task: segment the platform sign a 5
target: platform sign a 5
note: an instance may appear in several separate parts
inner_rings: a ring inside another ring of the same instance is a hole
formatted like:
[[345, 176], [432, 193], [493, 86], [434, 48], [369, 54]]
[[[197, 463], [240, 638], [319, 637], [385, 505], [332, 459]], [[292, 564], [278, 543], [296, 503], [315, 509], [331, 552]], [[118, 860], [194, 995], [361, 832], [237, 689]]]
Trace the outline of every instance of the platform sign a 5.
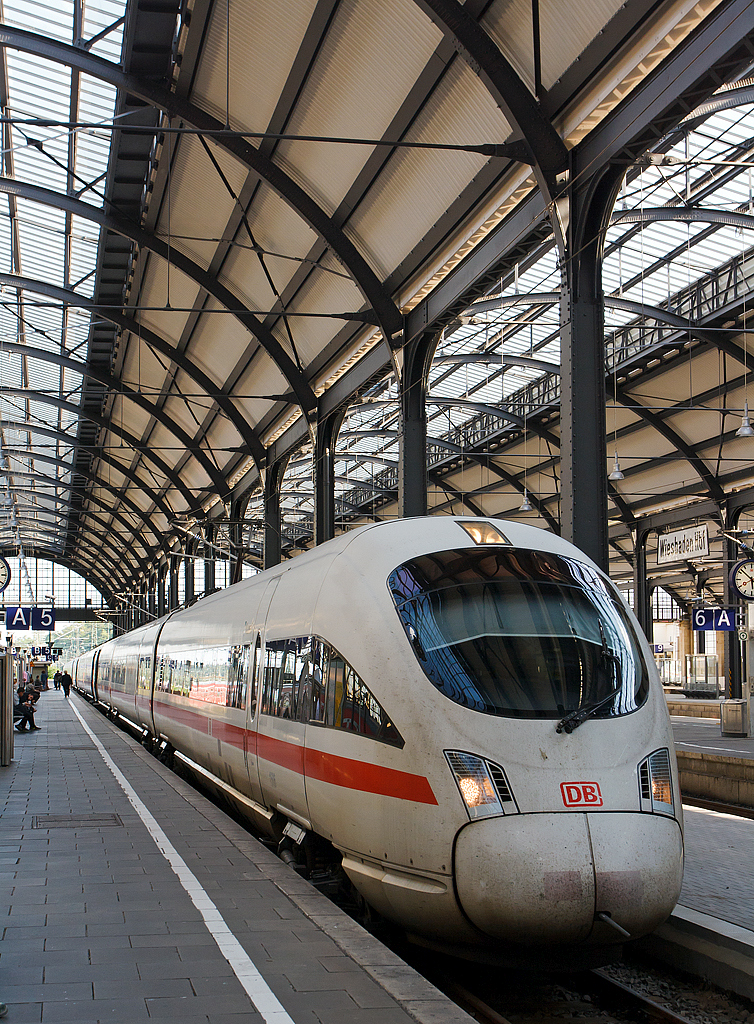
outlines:
[[6, 630], [11, 631], [29, 630], [52, 631], [55, 627], [55, 613], [53, 608], [33, 608], [12, 606], [14, 607], [6, 607]]

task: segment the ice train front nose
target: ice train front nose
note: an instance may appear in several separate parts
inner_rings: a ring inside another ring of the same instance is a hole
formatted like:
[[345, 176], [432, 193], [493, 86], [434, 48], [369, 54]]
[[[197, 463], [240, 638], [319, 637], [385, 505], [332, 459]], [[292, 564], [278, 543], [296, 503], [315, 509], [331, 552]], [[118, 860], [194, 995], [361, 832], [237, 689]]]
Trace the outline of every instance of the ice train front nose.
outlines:
[[682, 878], [682, 836], [678, 822], [670, 817], [628, 812], [602, 813], [570, 813], [520, 814], [476, 820], [467, 825], [457, 837], [455, 857], [456, 890], [464, 912], [476, 927], [494, 939], [523, 944], [610, 943], [624, 939], [619, 930], [597, 919], [597, 914], [605, 914], [634, 939], [653, 930], [669, 916], [680, 893]]

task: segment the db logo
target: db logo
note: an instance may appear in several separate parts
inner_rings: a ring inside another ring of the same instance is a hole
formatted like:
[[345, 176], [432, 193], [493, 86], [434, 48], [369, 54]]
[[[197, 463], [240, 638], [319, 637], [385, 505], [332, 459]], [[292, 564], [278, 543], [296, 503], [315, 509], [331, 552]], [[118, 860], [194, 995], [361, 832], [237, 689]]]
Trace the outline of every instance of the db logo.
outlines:
[[603, 802], [599, 785], [595, 782], [573, 782], [560, 784], [563, 802], [566, 807], [582, 806], [593, 807], [602, 806]]

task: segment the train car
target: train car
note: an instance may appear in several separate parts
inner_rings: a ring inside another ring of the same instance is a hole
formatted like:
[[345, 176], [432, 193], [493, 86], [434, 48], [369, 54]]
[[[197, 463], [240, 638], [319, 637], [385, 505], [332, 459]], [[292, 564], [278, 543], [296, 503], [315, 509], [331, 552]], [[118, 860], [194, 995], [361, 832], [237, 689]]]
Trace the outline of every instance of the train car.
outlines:
[[252, 824], [277, 840], [289, 859], [311, 866], [312, 850], [330, 849], [365, 902], [419, 941], [465, 955], [543, 946], [593, 953], [653, 930], [670, 914], [680, 893], [683, 853], [681, 802], [668, 713], [652, 654], [633, 615], [607, 577], [572, 545], [542, 530], [499, 520], [433, 517], [364, 526], [102, 646], [95, 684], [101, 700], [140, 725], [145, 735], [174, 748], [226, 789], [238, 792]]

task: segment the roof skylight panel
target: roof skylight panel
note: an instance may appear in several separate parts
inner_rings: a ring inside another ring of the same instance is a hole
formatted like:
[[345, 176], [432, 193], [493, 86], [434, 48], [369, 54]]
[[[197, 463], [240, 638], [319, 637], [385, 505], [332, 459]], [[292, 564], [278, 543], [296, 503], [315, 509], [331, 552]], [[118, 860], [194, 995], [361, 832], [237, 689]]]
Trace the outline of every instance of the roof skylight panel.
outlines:
[[53, 4], [37, 0], [3, 0], [3, 17], [5, 22], [10, 25], [66, 42], [72, 42], [73, 24], [73, 3], [68, 0]]

